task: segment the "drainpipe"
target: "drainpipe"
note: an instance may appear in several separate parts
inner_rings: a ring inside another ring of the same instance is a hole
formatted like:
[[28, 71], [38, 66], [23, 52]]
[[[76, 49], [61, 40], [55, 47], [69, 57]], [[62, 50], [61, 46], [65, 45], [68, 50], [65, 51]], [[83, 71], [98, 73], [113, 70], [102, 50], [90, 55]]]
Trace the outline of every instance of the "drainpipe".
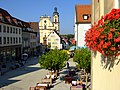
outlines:
[[78, 49], [78, 23], [76, 23], [77, 25], [77, 40], [76, 45], [76, 49]]

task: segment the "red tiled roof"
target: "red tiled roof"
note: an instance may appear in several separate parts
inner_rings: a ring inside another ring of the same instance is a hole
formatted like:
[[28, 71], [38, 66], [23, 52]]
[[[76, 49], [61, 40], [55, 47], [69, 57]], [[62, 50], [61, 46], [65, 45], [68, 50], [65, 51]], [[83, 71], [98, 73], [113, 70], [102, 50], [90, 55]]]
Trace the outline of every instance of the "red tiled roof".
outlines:
[[29, 22], [31, 28], [34, 29], [35, 32], [38, 32], [39, 30], [39, 22]]
[[3, 17], [4, 19], [4, 21], [0, 19], [0, 22], [5, 23], [12, 25], [23, 27], [30, 27], [29, 23], [23, 21], [11, 16], [7, 11], [1, 8], [0, 9], [0, 17]]
[[76, 43], [75, 39], [73, 38], [71, 38], [70, 41], [72, 44], [73, 45], [77, 44]]
[[[90, 23], [91, 21], [91, 5], [76, 5], [75, 7], [76, 19], [76, 23]], [[83, 15], [88, 15], [88, 20], [84, 20], [83, 17]]]

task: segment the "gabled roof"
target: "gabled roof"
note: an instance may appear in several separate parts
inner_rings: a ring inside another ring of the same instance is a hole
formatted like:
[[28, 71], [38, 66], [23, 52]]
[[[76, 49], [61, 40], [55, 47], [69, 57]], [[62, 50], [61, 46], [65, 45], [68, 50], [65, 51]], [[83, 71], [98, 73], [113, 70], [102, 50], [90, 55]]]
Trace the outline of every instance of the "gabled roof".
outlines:
[[47, 37], [47, 39], [50, 35], [51, 34], [54, 32], [61, 38], [59, 34], [56, 30], [53, 30]]
[[[76, 17], [75, 15], [76, 18], [76, 22], [74, 23], [90, 23], [91, 21], [91, 5], [77, 5], [76, 4], [75, 9]], [[83, 18], [83, 15], [88, 15], [88, 20], [84, 20]]]

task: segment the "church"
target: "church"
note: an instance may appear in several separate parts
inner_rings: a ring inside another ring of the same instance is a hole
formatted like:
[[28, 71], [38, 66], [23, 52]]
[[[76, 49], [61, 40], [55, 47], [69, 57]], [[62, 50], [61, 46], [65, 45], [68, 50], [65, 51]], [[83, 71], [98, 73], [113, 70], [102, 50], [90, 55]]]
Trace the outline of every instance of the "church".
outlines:
[[47, 37], [55, 30], [59, 35], [60, 31], [60, 25], [59, 18], [59, 14], [56, 7], [55, 6], [54, 11], [52, 16], [52, 20], [51, 21], [51, 17], [46, 15], [40, 17], [39, 27], [40, 37], [40, 43], [44, 45], [47, 45]]

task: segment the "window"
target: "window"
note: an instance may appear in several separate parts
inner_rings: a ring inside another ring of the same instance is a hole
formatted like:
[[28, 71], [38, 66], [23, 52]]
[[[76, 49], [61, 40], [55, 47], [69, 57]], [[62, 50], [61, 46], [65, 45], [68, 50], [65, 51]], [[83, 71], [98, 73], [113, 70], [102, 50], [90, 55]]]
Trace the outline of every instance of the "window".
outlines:
[[4, 37], [4, 39], [3, 43], [6, 44], [6, 37]]
[[15, 37], [13, 37], [13, 42], [15, 45]]
[[57, 44], [57, 42], [53, 42], [52, 44]]
[[57, 22], [57, 19], [55, 19], [55, 22]]
[[18, 42], [18, 38], [16, 36], [16, 45]]
[[2, 28], [0, 24], [0, 32], [2, 32]]
[[16, 27], [16, 34], [18, 34], [18, 29]]
[[7, 33], [9, 33], [9, 27], [7, 25]]
[[48, 22], [46, 21], [45, 19], [44, 23]]
[[21, 29], [19, 29], [19, 34], [21, 34]]
[[46, 25], [44, 25], [44, 29], [46, 29]]
[[7, 44], [9, 44], [9, 37], [7, 37]]
[[19, 43], [21, 43], [21, 38], [19, 36]]
[[2, 37], [0, 37], [0, 44], [2, 44]]
[[15, 33], [15, 28], [13, 28], [13, 33]]
[[51, 35], [51, 37], [54, 37], [54, 35]]
[[83, 15], [83, 20], [88, 20], [88, 15], [86, 14]]
[[57, 41], [60, 39], [55, 39]]
[[48, 39], [49, 42], [51, 39]]
[[12, 27], [10, 27], [10, 33], [12, 33]]
[[11, 38], [11, 45], [12, 43], [12, 36]]
[[3, 32], [6, 32], [6, 26], [3, 26]]

